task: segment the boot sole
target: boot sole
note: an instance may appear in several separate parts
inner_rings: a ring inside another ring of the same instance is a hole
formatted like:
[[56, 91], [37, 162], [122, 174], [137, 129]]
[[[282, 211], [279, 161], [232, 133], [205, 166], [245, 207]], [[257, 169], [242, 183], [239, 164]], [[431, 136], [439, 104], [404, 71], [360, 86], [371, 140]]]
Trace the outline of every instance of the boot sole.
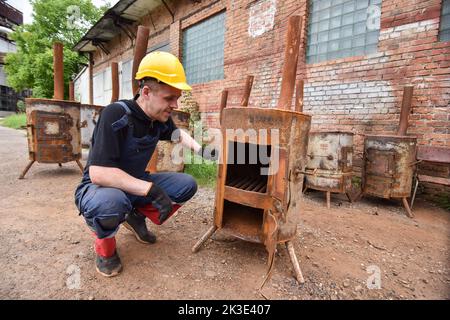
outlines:
[[123, 226], [134, 234], [136, 239], [138, 240], [138, 242], [149, 245], [153, 244], [155, 242], [149, 242], [142, 240], [132, 227], [131, 227], [126, 221], [122, 223]]
[[100, 271], [96, 265], [96, 271], [103, 276], [109, 278], [114, 277], [120, 274], [123, 268], [121, 266], [120, 269], [110, 274], [107, 274]]

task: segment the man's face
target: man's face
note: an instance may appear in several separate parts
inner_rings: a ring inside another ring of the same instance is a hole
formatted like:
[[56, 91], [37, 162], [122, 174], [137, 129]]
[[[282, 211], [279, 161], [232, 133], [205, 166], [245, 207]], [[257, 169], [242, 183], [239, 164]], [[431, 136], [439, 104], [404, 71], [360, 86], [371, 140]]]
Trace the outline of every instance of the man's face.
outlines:
[[141, 94], [143, 102], [142, 107], [145, 113], [153, 119], [162, 122], [166, 122], [170, 116], [173, 109], [176, 109], [178, 105], [177, 102], [181, 94], [181, 90], [162, 83], [150, 86], [145, 85], [143, 89]]

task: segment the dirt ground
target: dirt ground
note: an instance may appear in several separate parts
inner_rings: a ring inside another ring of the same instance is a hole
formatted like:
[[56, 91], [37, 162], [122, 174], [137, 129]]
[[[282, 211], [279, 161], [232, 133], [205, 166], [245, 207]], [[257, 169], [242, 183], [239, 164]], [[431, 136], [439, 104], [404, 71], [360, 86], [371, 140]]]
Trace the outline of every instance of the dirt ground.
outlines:
[[[34, 164], [24, 180], [16, 179], [28, 162], [25, 132], [0, 127], [0, 164], [1, 188], [0, 211], [0, 299], [264, 299], [258, 290], [266, 271], [266, 251], [261, 245], [248, 243], [216, 233], [197, 254], [191, 253], [191, 247], [212, 223], [214, 190], [204, 188], [170, 220], [163, 226], [148, 225], [158, 236], [157, 244], [145, 245], [139, 243], [129, 231], [122, 227], [118, 234], [118, 250], [124, 266], [123, 274], [114, 278], [104, 278], [96, 273], [94, 266], [93, 237], [75, 208], [73, 197], [74, 190], [80, 179], [80, 173], [75, 163], [64, 164], [62, 168], [52, 164]], [[416, 218], [410, 219], [405, 216], [400, 203], [370, 198], [351, 204], [339, 195], [332, 195], [332, 210], [325, 209], [323, 193], [310, 192], [304, 198], [298, 235], [294, 244], [306, 282], [303, 286], [296, 283], [287, 250], [279, 245], [273, 277], [261, 291], [269, 299], [450, 299], [449, 251], [450, 243], [450, 214], [428, 202], [418, 200], [414, 208]], [[368, 289], [367, 280], [375, 268], [380, 271], [381, 289]]]

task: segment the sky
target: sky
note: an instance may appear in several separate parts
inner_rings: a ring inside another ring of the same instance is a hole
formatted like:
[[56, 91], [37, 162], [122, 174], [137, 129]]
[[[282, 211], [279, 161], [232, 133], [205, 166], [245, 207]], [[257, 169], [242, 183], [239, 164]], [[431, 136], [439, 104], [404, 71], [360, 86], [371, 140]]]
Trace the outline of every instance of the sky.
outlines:
[[[19, 10], [23, 13], [24, 23], [28, 24], [32, 22], [32, 7], [29, 0], [7, 0], [6, 2], [12, 6]], [[93, 3], [98, 7], [104, 4], [105, 0], [92, 0]], [[120, 0], [110, 0], [108, 1], [111, 5], [112, 6]]]

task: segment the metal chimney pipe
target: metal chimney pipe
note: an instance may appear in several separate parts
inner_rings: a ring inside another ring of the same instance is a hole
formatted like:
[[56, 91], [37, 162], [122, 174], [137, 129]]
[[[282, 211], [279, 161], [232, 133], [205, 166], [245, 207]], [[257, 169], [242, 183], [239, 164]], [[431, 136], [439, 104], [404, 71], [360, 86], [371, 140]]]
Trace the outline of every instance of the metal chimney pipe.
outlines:
[[282, 76], [281, 90], [277, 108], [282, 109], [291, 109], [293, 93], [294, 93], [295, 82], [299, 52], [300, 41], [302, 20], [301, 16], [296, 15], [289, 17], [285, 50], [284, 64]]
[[228, 90], [223, 90], [221, 95], [220, 110], [220, 114], [219, 119], [221, 125], [222, 122], [222, 117], [223, 109], [226, 108], [228, 96]]
[[118, 67], [118, 63], [116, 62], [112, 62], [111, 65], [111, 74], [112, 86], [112, 90], [111, 103], [112, 103], [119, 100], [119, 80]]
[[408, 120], [411, 109], [413, 93], [414, 86], [406, 86], [404, 87], [402, 105], [401, 109], [399, 127], [397, 135], [402, 136], [406, 135], [407, 130], [408, 126]]
[[243, 107], [247, 107], [248, 105], [250, 95], [254, 79], [254, 76], [250, 75], [248, 76], [247, 76], [245, 88], [243, 98], [242, 96], [241, 105]]
[[295, 107], [295, 111], [299, 112], [303, 112], [303, 108], [304, 90], [304, 81], [302, 80], [298, 80], [296, 83], [296, 92]]
[[53, 45], [53, 57], [54, 79], [54, 94], [53, 98], [59, 100], [64, 100], [64, 81], [63, 58], [63, 44], [59, 42], [55, 42]]
[[75, 82], [71, 81], [69, 83], [69, 101], [75, 101], [74, 90], [74, 83]]
[[146, 55], [149, 36], [149, 28], [140, 25], [138, 28], [136, 40], [135, 45], [135, 50], [132, 69], [132, 85], [133, 95], [135, 95], [139, 89], [139, 85], [135, 78], [139, 65], [141, 61]]
[[93, 74], [94, 58], [94, 54], [93, 52], [89, 52], [89, 65], [88, 69], [89, 83], [89, 104], [93, 105], [94, 103], [94, 95], [93, 88], [94, 90], [93, 83]]

